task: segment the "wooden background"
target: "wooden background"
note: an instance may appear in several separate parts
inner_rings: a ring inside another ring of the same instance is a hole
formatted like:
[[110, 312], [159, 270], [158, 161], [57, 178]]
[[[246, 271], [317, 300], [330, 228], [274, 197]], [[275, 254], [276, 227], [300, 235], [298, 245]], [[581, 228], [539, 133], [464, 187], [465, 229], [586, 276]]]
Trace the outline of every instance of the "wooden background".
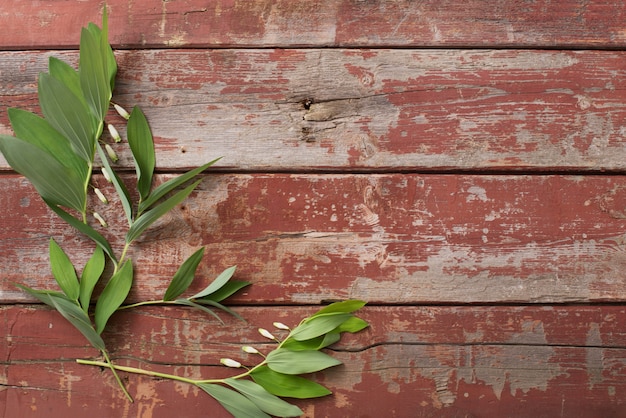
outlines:
[[[238, 264], [237, 278], [254, 284], [230, 302], [248, 321], [247, 325], [226, 316], [224, 326], [208, 316], [183, 309], [149, 308], [115, 315], [106, 338], [117, 362], [198, 377], [228, 373], [217, 362], [222, 356], [236, 356], [241, 344], [263, 345], [255, 329], [279, 320], [292, 325], [327, 301], [356, 297], [371, 302], [361, 313], [372, 328], [343, 340], [331, 352], [346, 364], [315, 376], [335, 392], [328, 398], [298, 403], [309, 417], [626, 417], [626, 205], [626, 2], [619, 0], [419, 0], [276, 0], [109, 0], [110, 37], [120, 68], [114, 100], [129, 108], [140, 104], [150, 122], [156, 139], [159, 176], [163, 179], [178, 171], [224, 156], [193, 196], [147, 234], [136, 248], [137, 285], [128, 301], [160, 298], [178, 264], [202, 244], [208, 248], [200, 275], [208, 281], [227, 266]], [[136, 403], [128, 404], [108, 372], [75, 364], [74, 359], [98, 355], [59, 315], [14, 288], [15, 281], [40, 288], [53, 287], [47, 259], [48, 238], [53, 235], [81, 266], [91, 247], [48, 211], [31, 187], [0, 158], [0, 333], [0, 417], [227, 417], [211, 398], [182, 384], [124, 375]], [[2, 1], [0, 9], [0, 133], [11, 133], [5, 108], [14, 106], [37, 111], [36, 78], [52, 54], [75, 64], [80, 28], [90, 21], [100, 23], [101, 1]], [[130, 156], [120, 144], [121, 166], [132, 168]], [[106, 234], [113, 238], [124, 230], [113, 221]], [[116, 209], [100, 207], [105, 217]]]

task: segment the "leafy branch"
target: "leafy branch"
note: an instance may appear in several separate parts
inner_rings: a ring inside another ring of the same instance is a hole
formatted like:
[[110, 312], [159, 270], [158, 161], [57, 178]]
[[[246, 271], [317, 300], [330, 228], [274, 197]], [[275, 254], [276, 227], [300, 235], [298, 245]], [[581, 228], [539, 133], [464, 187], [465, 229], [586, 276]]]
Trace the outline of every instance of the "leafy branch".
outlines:
[[[153, 180], [156, 161], [153, 137], [147, 119], [139, 107], [134, 107], [130, 113], [111, 101], [117, 70], [116, 60], [108, 40], [107, 12], [104, 7], [102, 29], [91, 23], [81, 31], [78, 70], [53, 56], [49, 60], [48, 71], [38, 76], [38, 98], [43, 117], [23, 110], [10, 108], [8, 114], [15, 136], [0, 135], [0, 151], [14, 170], [28, 178], [49, 208], [63, 220], [94, 243], [93, 253], [80, 272], [60, 245], [52, 237], [48, 245], [51, 272], [60, 290], [34, 289], [21, 284], [16, 285], [35, 298], [57, 310], [100, 352], [104, 361], [76, 360], [82, 364], [102, 366], [110, 369], [126, 397], [133, 401], [117, 373], [122, 371], [181, 381], [197, 386], [214, 398], [236, 417], [297, 416], [303, 411], [278, 397], [311, 398], [330, 394], [326, 388], [301, 376], [341, 363], [321, 350], [338, 341], [343, 332], [359, 332], [369, 324], [352, 314], [366, 303], [359, 301], [339, 302], [328, 306], [304, 320], [292, 330], [279, 323], [278, 328], [290, 332], [281, 341], [265, 330], [260, 330], [261, 334], [277, 342], [278, 346], [266, 355], [251, 347], [244, 347], [244, 352], [261, 355], [262, 360], [245, 372], [229, 378], [197, 380], [113, 364], [102, 336], [110, 318], [116, 311], [150, 305], [174, 305], [195, 308], [221, 319], [213, 310], [218, 309], [242, 319], [237, 313], [223, 305], [222, 301], [251, 283], [232, 279], [236, 267], [228, 267], [201, 291], [187, 297], [182, 296], [192, 284], [204, 254], [204, 248], [198, 249], [180, 265], [161, 299], [123, 305], [133, 285], [134, 265], [128, 254], [133, 242], [158, 220], [188, 197], [200, 183], [199, 175], [217, 162], [218, 158], [154, 187]], [[91, 182], [96, 167], [113, 186], [127, 226], [122, 250], [118, 254], [109, 241], [95, 228], [107, 228], [109, 222], [87, 205], [91, 191], [106, 205], [110, 200]], [[104, 126], [116, 144], [123, 141], [114, 125], [106, 122], [111, 104], [126, 124], [127, 143], [134, 161], [136, 179], [132, 195], [115, 168], [118, 158], [110, 143], [103, 139]], [[241, 363], [231, 359], [221, 359], [224, 365], [241, 367]], [[93, 293], [102, 281], [103, 289], [97, 296]]]

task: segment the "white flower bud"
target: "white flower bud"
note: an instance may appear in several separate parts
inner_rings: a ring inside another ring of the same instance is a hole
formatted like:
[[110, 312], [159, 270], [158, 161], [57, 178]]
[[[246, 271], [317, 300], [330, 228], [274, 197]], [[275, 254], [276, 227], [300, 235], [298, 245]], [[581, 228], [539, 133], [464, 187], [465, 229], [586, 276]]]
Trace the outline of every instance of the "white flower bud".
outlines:
[[129, 113], [122, 107], [116, 104], [113, 104], [114, 107], [118, 114], [125, 119], [128, 120], [130, 117]]
[[275, 327], [278, 329], [285, 330], [290, 330], [290, 328], [286, 325], [280, 322], [274, 322], [273, 325]]
[[94, 212], [93, 215], [95, 219], [99, 222], [101, 226], [105, 228], [109, 226], [108, 225], [105, 220], [101, 217], [101, 215], [96, 212]]
[[220, 358], [220, 363], [228, 367], [237, 368], [241, 367], [241, 363], [232, 359], [228, 358], [222, 358], [221, 360]]
[[117, 162], [118, 161], [118, 157], [114, 150], [113, 149], [109, 144], [105, 144], [105, 149], [109, 157], [113, 162]]
[[107, 181], [107, 182], [112, 183], [112, 180], [108, 170], [107, 169], [103, 167], [102, 169], [102, 173], [104, 177]]
[[109, 203], [108, 200], [100, 190], [99, 188], [94, 188], [94, 191], [97, 196], [101, 202], [107, 204]]
[[107, 126], [110, 134], [112, 136], [116, 143], [118, 143], [122, 140], [120, 135], [116, 128], [111, 124], [108, 124]]
[[275, 337], [267, 330], [263, 328], [259, 328], [258, 331], [263, 337], [273, 340], [275, 340]]
[[243, 351], [250, 354], [259, 354], [259, 351], [253, 347], [249, 346], [244, 346], [242, 347], [242, 351]]

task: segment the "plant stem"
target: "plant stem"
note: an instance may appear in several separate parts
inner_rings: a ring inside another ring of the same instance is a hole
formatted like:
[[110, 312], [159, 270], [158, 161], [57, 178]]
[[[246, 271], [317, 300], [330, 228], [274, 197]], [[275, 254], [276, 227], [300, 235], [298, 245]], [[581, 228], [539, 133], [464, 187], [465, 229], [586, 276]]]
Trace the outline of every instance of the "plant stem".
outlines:
[[[124, 390], [128, 397], [132, 400], [126, 391], [114, 370], [130, 373], [178, 381], [194, 385], [203, 384], [209, 384], [224, 383], [225, 379], [192, 379], [166, 373], [151, 371], [139, 368], [116, 365], [111, 363], [107, 356], [107, 361], [99, 361], [79, 359], [75, 360], [78, 364], [102, 367], [108, 367], [113, 370], [120, 385]], [[264, 361], [243, 373], [231, 377], [231, 379], [238, 379], [246, 377], [252, 373], [256, 369], [267, 363]]]
[[[130, 402], [134, 402], [132, 397], [127, 390], [124, 385], [116, 371], [117, 367], [111, 361], [106, 351], [102, 350], [102, 353], [106, 361], [104, 362], [99, 362], [101, 367], [108, 367], [112, 372], [118, 384], [127, 398]], [[77, 362], [81, 363], [81, 360], [77, 358]]]
[[156, 372], [132, 367], [116, 365], [110, 363], [99, 361], [86, 360], [82, 359], [76, 359], [77, 363], [85, 365], [89, 365], [103, 367], [109, 367], [114, 369], [120, 371], [137, 374], [150, 376], [179, 381], [191, 384], [195, 384], [197, 382], [195, 380], [182, 377], [165, 373]]

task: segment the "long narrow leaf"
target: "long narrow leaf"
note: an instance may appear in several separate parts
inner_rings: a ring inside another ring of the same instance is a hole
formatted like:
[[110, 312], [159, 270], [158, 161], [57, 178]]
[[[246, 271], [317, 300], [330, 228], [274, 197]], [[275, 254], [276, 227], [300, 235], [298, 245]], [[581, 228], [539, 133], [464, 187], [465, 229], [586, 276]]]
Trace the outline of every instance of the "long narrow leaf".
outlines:
[[350, 313], [355, 311], [361, 308], [366, 305], [366, 302], [359, 300], [347, 300], [333, 303], [321, 309], [311, 316], [310, 318], [321, 315], [332, 313], [339, 313], [337, 312], [346, 313]]
[[21, 139], [5, 135], [0, 135], [0, 150], [13, 169], [29, 179], [43, 199], [58, 205], [82, 211], [86, 202], [83, 180], [77, 172], [68, 168], [62, 164], [45, 150]]
[[129, 229], [126, 235], [126, 242], [130, 243], [142, 234], [148, 227], [162, 216], [184, 200], [197, 186], [200, 182], [200, 179], [186, 188], [181, 190], [154, 208], [137, 218]]
[[276, 349], [268, 354], [267, 359], [268, 366], [273, 370], [280, 373], [295, 375], [316, 372], [342, 363], [340, 361], [320, 351], [293, 351], [285, 349]]
[[150, 192], [152, 182], [152, 178], [156, 162], [153, 139], [147, 120], [139, 107], [135, 106], [131, 113], [128, 121], [127, 130], [128, 143], [129, 143], [135, 163], [137, 175], [137, 188], [140, 194], [142, 200], [146, 199]]
[[75, 152], [88, 162], [92, 162], [95, 149], [96, 129], [98, 125], [94, 118], [84, 106], [82, 101], [73, 93], [71, 89], [57, 79], [46, 73], [42, 73], [39, 77], [38, 90], [40, 104], [43, 114], [53, 127], [69, 139]]
[[79, 178], [84, 179], [85, 184], [89, 174], [88, 163], [74, 152], [68, 139], [63, 136], [44, 119], [30, 112], [14, 108], [10, 108], [8, 111], [10, 122], [16, 137], [32, 144], [46, 151], [60, 163], [68, 168], [77, 172]]
[[55, 57], [49, 57], [49, 74], [60, 81], [71, 90], [74, 95], [82, 101], [86, 105], [80, 84], [80, 80], [78, 72], [67, 63]]
[[216, 302], [220, 302], [226, 299], [231, 296], [238, 291], [245, 287], [249, 286], [252, 283], [247, 281], [230, 280], [217, 290], [204, 297], [195, 299], [196, 302], [201, 303], [206, 300], [210, 300]]
[[346, 332], [355, 333], [361, 331], [369, 326], [368, 322], [360, 318], [354, 316], [347, 320], [334, 330], [334, 332]]
[[105, 264], [105, 258], [104, 253], [101, 247], [96, 246], [92, 256], [84, 266], [81, 276], [80, 285], [79, 302], [84, 311], [87, 313], [88, 311], [92, 293], [104, 270]]
[[102, 293], [99, 297], [96, 305], [95, 314], [96, 331], [101, 334], [105, 327], [110, 317], [121, 305], [127, 297], [131, 287], [133, 279], [133, 272], [132, 263], [128, 259], [113, 277], [109, 280]]
[[97, 34], [87, 28], [83, 28], [81, 32], [80, 45], [80, 57], [79, 74], [81, 87], [87, 103], [97, 121], [103, 121], [106, 114], [111, 96], [111, 89], [108, 71], [106, 70], [107, 61], [101, 47], [101, 34]]
[[270, 393], [260, 385], [249, 380], [243, 379], [226, 378], [225, 383], [238, 391], [255, 404], [262, 410], [267, 413], [275, 416], [284, 417], [296, 417], [300, 416], [304, 413], [300, 408], [285, 401]]
[[185, 292], [193, 280], [199, 264], [204, 254], [204, 246], [191, 255], [188, 259], [184, 261], [175, 274], [170, 284], [167, 289], [163, 298], [166, 301], [173, 300]]
[[220, 157], [202, 166], [196, 168], [176, 177], [171, 179], [166, 182], [161, 184], [154, 189], [146, 199], [139, 203], [138, 213], [141, 213], [148, 209], [160, 199], [178, 187], [189, 181], [218, 161], [222, 157]]
[[340, 340], [340, 333], [332, 331], [326, 334], [310, 339], [302, 341], [299, 341], [292, 338], [289, 338], [282, 343], [282, 348], [288, 349], [294, 351], [319, 350], [335, 343]]
[[217, 291], [223, 287], [230, 279], [233, 275], [236, 269], [236, 266], [231, 266], [223, 271], [220, 275], [202, 291], [190, 297], [189, 299], [199, 299], [211, 294]]
[[111, 47], [108, 40], [108, 17], [106, 5], [103, 9], [102, 24], [102, 28], [100, 32], [100, 44], [101, 51], [105, 59], [105, 65], [106, 71], [110, 85], [110, 90], [113, 91], [114, 87], [115, 80], [115, 76], [117, 72], [117, 64]]
[[246, 397], [237, 392], [222, 386], [215, 384], [199, 383], [198, 386], [215, 399], [228, 411], [236, 418], [271, 418]]
[[100, 350], [105, 350], [105, 346], [104, 342], [98, 333], [94, 329], [87, 314], [78, 306], [70, 301], [61, 298], [55, 297], [51, 295], [50, 298], [55, 307], [67, 320], [85, 336], [92, 346]]
[[126, 187], [115, 171], [112, 169], [105, 152], [99, 142], [97, 144], [97, 148], [99, 156], [103, 166], [102, 171], [106, 170], [115, 188], [121, 203], [129, 225], [129, 227], [132, 223], [133, 216], [132, 209], [132, 205], [129, 193]]
[[112, 261], [117, 262], [117, 260], [109, 243], [104, 237], [90, 226], [90, 225], [83, 223], [52, 202], [44, 199], [45, 203], [60, 217], [66, 222], [79, 231], [87, 236], [94, 241], [97, 245], [101, 247], [107, 255]]
[[77, 275], [73, 265], [67, 255], [59, 245], [52, 239], [50, 239], [49, 246], [50, 263], [53, 276], [62, 290], [69, 299], [73, 301], [77, 301], [79, 296], [80, 287]]
[[265, 388], [269, 392], [277, 396], [304, 399], [320, 397], [331, 394], [332, 392], [320, 384], [299, 376], [285, 374], [277, 372], [264, 365], [253, 370], [250, 374], [254, 381]]
[[192, 301], [188, 299], [177, 299], [171, 302], [172, 303], [179, 305], [187, 306], [195, 308], [209, 314], [215, 318], [222, 324], [224, 324], [223, 320], [214, 312], [206, 307]]
[[193, 302], [202, 305], [207, 305], [212, 306], [224, 311], [245, 322], [244, 318], [234, 311], [223, 305], [218, 302], [209, 299], [203, 298], [201, 299], [190, 300]]
[[333, 313], [331, 314], [319, 315], [305, 321], [290, 332], [290, 337], [300, 341], [306, 340], [317, 337], [330, 331], [331, 331], [350, 318], [352, 315], [348, 313]]
[[54, 308], [87, 338], [91, 345], [97, 349], [104, 350], [105, 346], [104, 342], [100, 336], [94, 329], [86, 313], [77, 305], [73, 302], [69, 300], [61, 293], [53, 291], [41, 290], [37, 290], [18, 284], [16, 286], [48, 305]]

